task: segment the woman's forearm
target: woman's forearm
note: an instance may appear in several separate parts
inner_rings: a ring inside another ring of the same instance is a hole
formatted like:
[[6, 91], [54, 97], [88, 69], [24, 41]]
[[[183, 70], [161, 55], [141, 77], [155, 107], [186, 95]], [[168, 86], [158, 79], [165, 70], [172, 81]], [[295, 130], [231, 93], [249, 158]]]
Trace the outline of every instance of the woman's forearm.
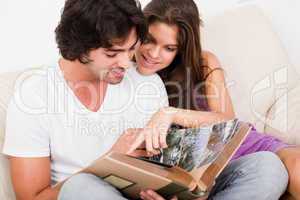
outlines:
[[223, 121], [232, 119], [235, 117], [234, 114], [229, 114], [213, 112], [199, 111], [189, 110], [176, 108], [172, 107], [168, 107], [165, 111], [172, 115], [173, 123], [186, 127], [197, 127], [209, 124]]

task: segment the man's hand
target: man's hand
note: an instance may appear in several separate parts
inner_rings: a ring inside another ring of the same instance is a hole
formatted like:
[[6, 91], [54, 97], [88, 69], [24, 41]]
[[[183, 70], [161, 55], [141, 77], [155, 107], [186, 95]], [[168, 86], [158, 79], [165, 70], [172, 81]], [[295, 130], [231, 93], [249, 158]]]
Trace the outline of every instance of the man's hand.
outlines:
[[[144, 200], [167, 200], [165, 199], [154, 191], [152, 190], [143, 190], [145, 191], [141, 191], [140, 194], [140, 198]], [[175, 196], [170, 199], [171, 200], [177, 200], [179, 199]]]

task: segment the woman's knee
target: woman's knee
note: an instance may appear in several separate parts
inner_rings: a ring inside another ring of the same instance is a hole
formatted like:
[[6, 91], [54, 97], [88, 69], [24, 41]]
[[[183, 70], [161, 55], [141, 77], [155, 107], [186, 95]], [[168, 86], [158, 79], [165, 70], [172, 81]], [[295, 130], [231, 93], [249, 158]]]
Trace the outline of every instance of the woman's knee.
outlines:
[[296, 155], [290, 156], [284, 160], [284, 163], [287, 169], [289, 176], [289, 191], [295, 193], [297, 193], [298, 196], [300, 196], [300, 170], [299, 172], [300, 166], [300, 154], [298, 155]]
[[287, 169], [290, 176], [290, 178], [296, 178], [296, 177], [300, 179], [299, 173], [300, 173], [299, 171], [300, 167], [300, 152], [297, 154], [292, 154], [288, 155], [283, 159], [282, 160]]

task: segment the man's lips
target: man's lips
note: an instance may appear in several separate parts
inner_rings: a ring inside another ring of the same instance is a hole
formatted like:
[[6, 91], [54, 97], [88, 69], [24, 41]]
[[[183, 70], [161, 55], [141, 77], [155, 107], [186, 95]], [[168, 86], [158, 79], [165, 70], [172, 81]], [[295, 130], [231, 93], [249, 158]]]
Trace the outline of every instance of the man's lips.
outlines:
[[115, 77], [121, 78], [122, 77], [125, 75], [125, 70], [120, 68], [116, 68], [118, 69], [114, 69], [111, 71]]

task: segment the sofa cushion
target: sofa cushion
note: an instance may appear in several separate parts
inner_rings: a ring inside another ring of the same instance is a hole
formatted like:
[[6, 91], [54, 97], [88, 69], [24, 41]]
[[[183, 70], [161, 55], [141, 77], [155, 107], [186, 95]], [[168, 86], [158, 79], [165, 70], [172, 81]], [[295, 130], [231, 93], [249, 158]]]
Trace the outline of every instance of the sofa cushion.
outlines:
[[203, 48], [216, 54], [225, 70], [228, 86], [233, 102], [237, 117], [255, 124], [259, 130], [263, 130], [263, 126], [266, 113], [277, 97], [290, 88], [294, 87], [298, 81], [299, 76], [292, 67], [281, 43], [274, 31], [268, 19], [259, 8], [253, 5], [247, 5], [237, 9], [227, 10], [222, 14], [208, 19], [204, 24], [202, 31]]
[[288, 143], [300, 145], [300, 125], [299, 121], [300, 117], [300, 85], [297, 86], [288, 92], [288, 93], [281, 96], [271, 108], [267, 116], [267, 121], [265, 125], [265, 132], [276, 136], [284, 141]]
[[15, 83], [22, 84], [22, 82], [27, 80], [30, 77], [39, 74], [42, 67], [37, 67], [33, 68], [29, 68], [25, 70], [17, 72], [11, 72], [0, 74], [0, 89], [1, 93], [0, 98], [0, 149], [2, 152], [2, 148], [5, 134], [6, 112], [8, 104], [14, 92], [15, 88]]
[[[1, 93], [0, 98], [0, 150], [2, 153], [2, 149], [4, 140], [5, 133], [6, 111], [8, 103], [10, 99], [13, 94], [14, 83], [19, 73], [15, 73], [11, 72], [12, 73], [5, 73], [0, 75], [0, 89]], [[0, 199], [11, 200], [15, 199], [15, 197], [11, 184], [9, 173], [9, 169], [8, 162], [7, 158], [1, 153], [0, 154]]]
[[6, 113], [7, 107], [10, 100], [14, 92], [16, 82], [20, 84], [32, 75], [36, 75], [40, 71], [41, 67], [36, 67], [34, 68], [30, 68], [23, 71], [16, 72], [12, 72], [0, 74], [0, 89], [1, 93], [0, 98], [0, 199], [11, 200], [15, 200], [15, 194], [14, 194], [11, 182], [10, 177], [8, 162], [7, 158], [2, 153], [3, 144], [5, 136]]
[[12, 73], [5, 73], [0, 75], [0, 89], [1, 93], [0, 98], [0, 150], [2, 150], [2, 148], [4, 137], [5, 124], [6, 112], [7, 106], [10, 99], [13, 94], [14, 89], [14, 83], [19, 73], [15, 73], [11, 72]]

